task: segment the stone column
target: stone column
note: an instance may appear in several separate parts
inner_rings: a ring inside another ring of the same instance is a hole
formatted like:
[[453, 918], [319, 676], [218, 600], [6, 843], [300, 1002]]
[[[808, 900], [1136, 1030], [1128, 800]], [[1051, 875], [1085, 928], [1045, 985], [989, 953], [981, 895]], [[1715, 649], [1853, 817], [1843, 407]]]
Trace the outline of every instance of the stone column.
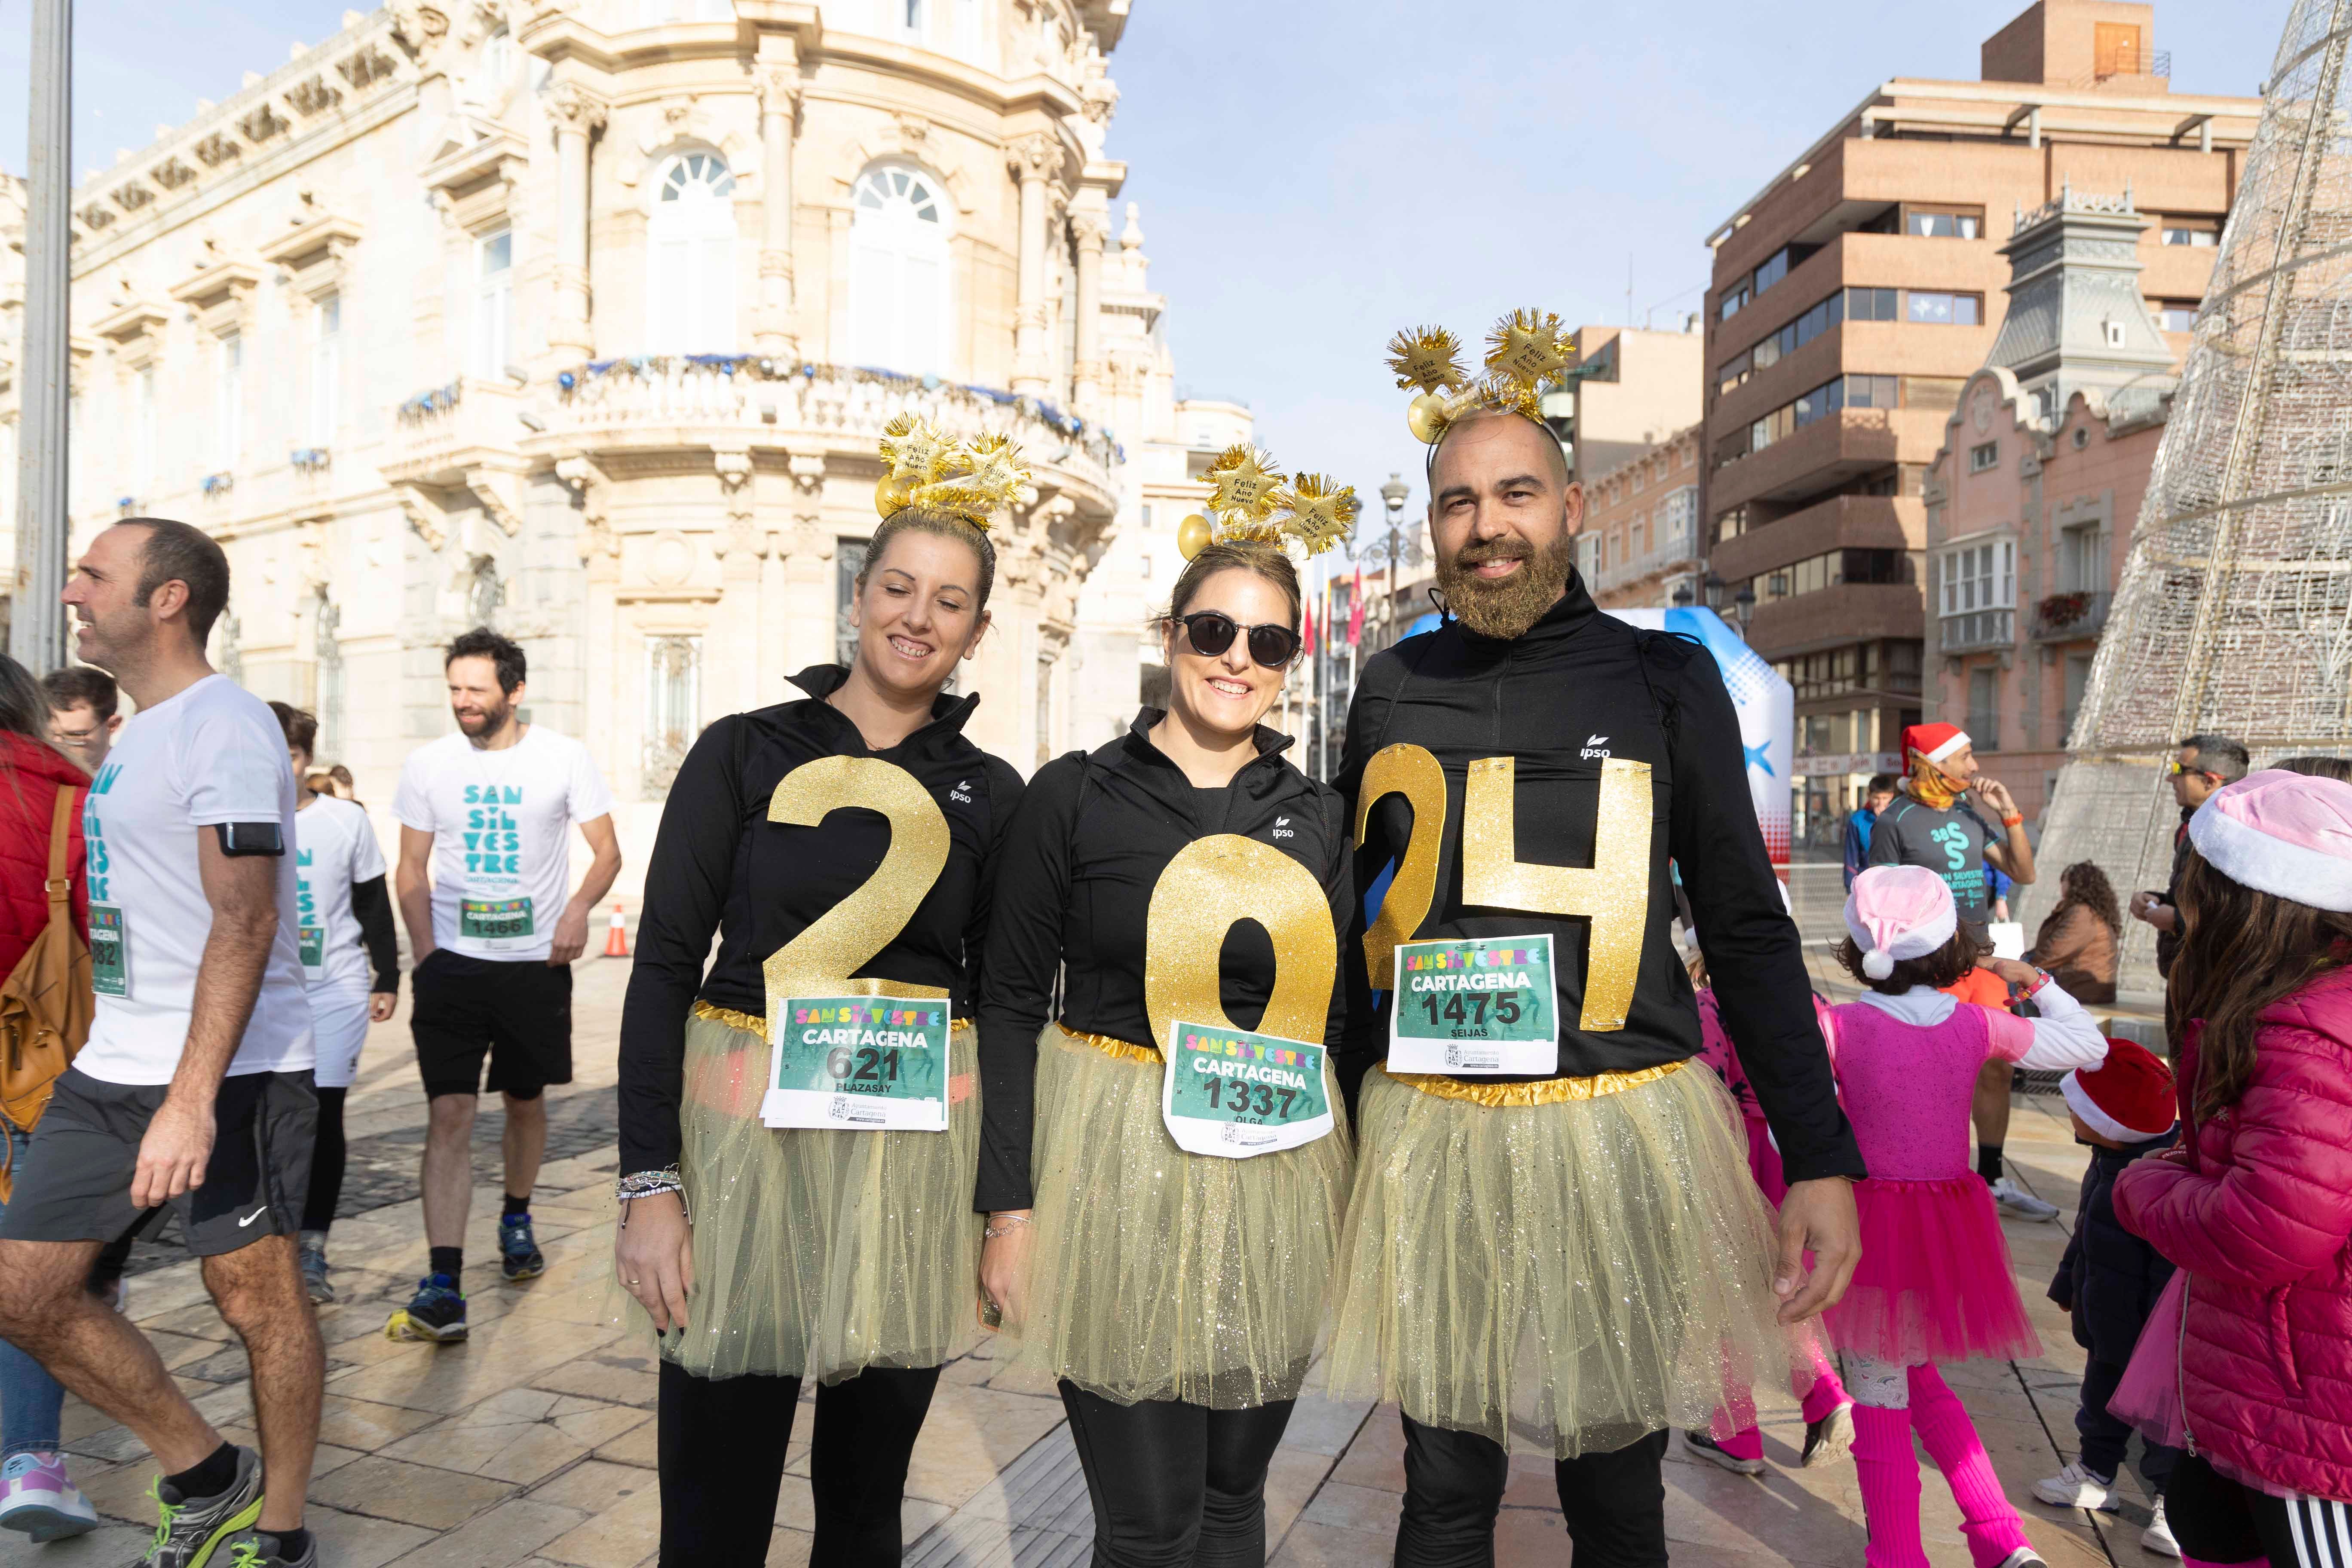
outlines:
[[1099, 418], [1103, 374], [1100, 345], [1101, 278], [1103, 253], [1108, 232], [1107, 217], [1099, 213], [1083, 211], [1073, 214], [1068, 221], [1076, 253], [1076, 340], [1072, 400], [1078, 413], [1091, 419]]
[[794, 323], [794, 278], [793, 247], [793, 199], [792, 163], [801, 87], [796, 65], [763, 65], [759, 71], [763, 180], [760, 261], [760, 298], [754, 332], [754, 345], [761, 354], [796, 361], [800, 352]]
[[593, 341], [590, 324], [590, 284], [587, 266], [589, 210], [589, 139], [607, 121], [607, 103], [572, 81], [560, 82], [549, 99], [558, 145], [558, 188], [553, 306], [549, 332], [550, 347], [592, 357]]
[[1051, 371], [1046, 340], [1047, 310], [1045, 300], [1048, 182], [1061, 162], [1061, 148], [1052, 136], [1041, 133], [1018, 140], [1008, 150], [1009, 160], [1019, 187], [1018, 285], [1013, 391], [1038, 394], [1047, 391]]

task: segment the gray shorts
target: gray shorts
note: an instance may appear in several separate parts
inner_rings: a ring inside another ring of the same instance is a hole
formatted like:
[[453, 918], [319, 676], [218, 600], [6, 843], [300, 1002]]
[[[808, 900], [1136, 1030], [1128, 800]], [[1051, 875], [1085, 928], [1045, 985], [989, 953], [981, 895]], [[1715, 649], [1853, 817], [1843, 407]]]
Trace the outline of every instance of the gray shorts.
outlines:
[[[112, 1242], [143, 1216], [130, 1197], [142, 1141], [168, 1087], [113, 1085], [69, 1068], [60, 1079], [16, 1174], [13, 1194], [0, 1221], [0, 1240]], [[189, 1250], [199, 1257], [229, 1254], [264, 1237], [295, 1233], [300, 1220], [316, 1129], [317, 1100], [310, 1071], [231, 1076], [222, 1081], [215, 1102], [215, 1137], [204, 1184], [163, 1205], [176, 1214]]]

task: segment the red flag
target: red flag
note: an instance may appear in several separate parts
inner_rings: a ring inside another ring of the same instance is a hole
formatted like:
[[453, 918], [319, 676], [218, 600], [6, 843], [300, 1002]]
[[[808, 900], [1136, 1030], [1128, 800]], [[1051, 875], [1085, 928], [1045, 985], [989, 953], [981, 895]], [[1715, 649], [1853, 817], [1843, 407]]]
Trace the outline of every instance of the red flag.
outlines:
[[1311, 658], [1316, 652], [1314, 607], [1311, 601], [1305, 605], [1302, 644], [1302, 652]]
[[1364, 601], [1361, 573], [1360, 568], [1354, 575], [1350, 597], [1350, 608], [1348, 633], [1348, 642], [1351, 647], [1359, 644], [1364, 618]]

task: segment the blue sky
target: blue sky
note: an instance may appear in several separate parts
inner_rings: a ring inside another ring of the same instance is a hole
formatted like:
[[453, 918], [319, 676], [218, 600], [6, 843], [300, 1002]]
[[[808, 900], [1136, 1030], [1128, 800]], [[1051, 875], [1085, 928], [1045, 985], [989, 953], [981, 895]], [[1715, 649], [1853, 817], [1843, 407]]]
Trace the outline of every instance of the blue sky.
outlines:
[[[1168, 293], [1180, 382], [1198, 392], [1247, 400], [1258, 412], [1261, 438], [1286, 466], [1330, 471], [1368, 495], [1395, 468], [1419, 491], [1419, 458], [1380, 350], [1396, 327], [1435, 320], [1475, 340], [1502, 310], [1537, 302], [1575, 321], [1617, 322], [1651, 313], [1661, 326], [1695, 308], [1709, 266], [1705, 235], [1877, 82], [1895, 75], [1974, 79], [1979, 42], [2023, 8], [2024, 0], [1958, 0], [1888, 5], [1882, 0], [1686, 0], [1677, 6], [1550, 0], [1139, 0], [1111, 68], [1123, 91], [1109, 149], [1132, 167], [1126, 197], [1140, 202], [1155, 285]], [[240, 5], [79, 0], [75, 168], [95, 168], [237, 89], [245, 70], [266, 71], [338, 28], [343, 0], [241, 0]], [[2158, 0], [2155, 47], [2171, 52], [2176, 91], [2252, 94], [2268, 70], [2288, 0]], [[29, 0], [0, 0], [0, 168], [23, 171]]]

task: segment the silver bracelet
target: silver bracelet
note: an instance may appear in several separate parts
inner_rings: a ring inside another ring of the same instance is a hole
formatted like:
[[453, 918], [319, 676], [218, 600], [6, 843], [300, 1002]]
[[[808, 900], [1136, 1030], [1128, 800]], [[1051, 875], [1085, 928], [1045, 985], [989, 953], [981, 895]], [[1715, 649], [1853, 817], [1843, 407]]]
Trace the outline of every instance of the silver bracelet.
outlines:
[[679, 1196], [682, 1208], [686, 1206], [686, 1197], [680, 1168], [674, 1166], [623, 1175], [616, 1179], [615, 1196], [620, 1211], [619, 1228], [626, 1229], [628, 1204], [634, 1199], [672, 1193]]

